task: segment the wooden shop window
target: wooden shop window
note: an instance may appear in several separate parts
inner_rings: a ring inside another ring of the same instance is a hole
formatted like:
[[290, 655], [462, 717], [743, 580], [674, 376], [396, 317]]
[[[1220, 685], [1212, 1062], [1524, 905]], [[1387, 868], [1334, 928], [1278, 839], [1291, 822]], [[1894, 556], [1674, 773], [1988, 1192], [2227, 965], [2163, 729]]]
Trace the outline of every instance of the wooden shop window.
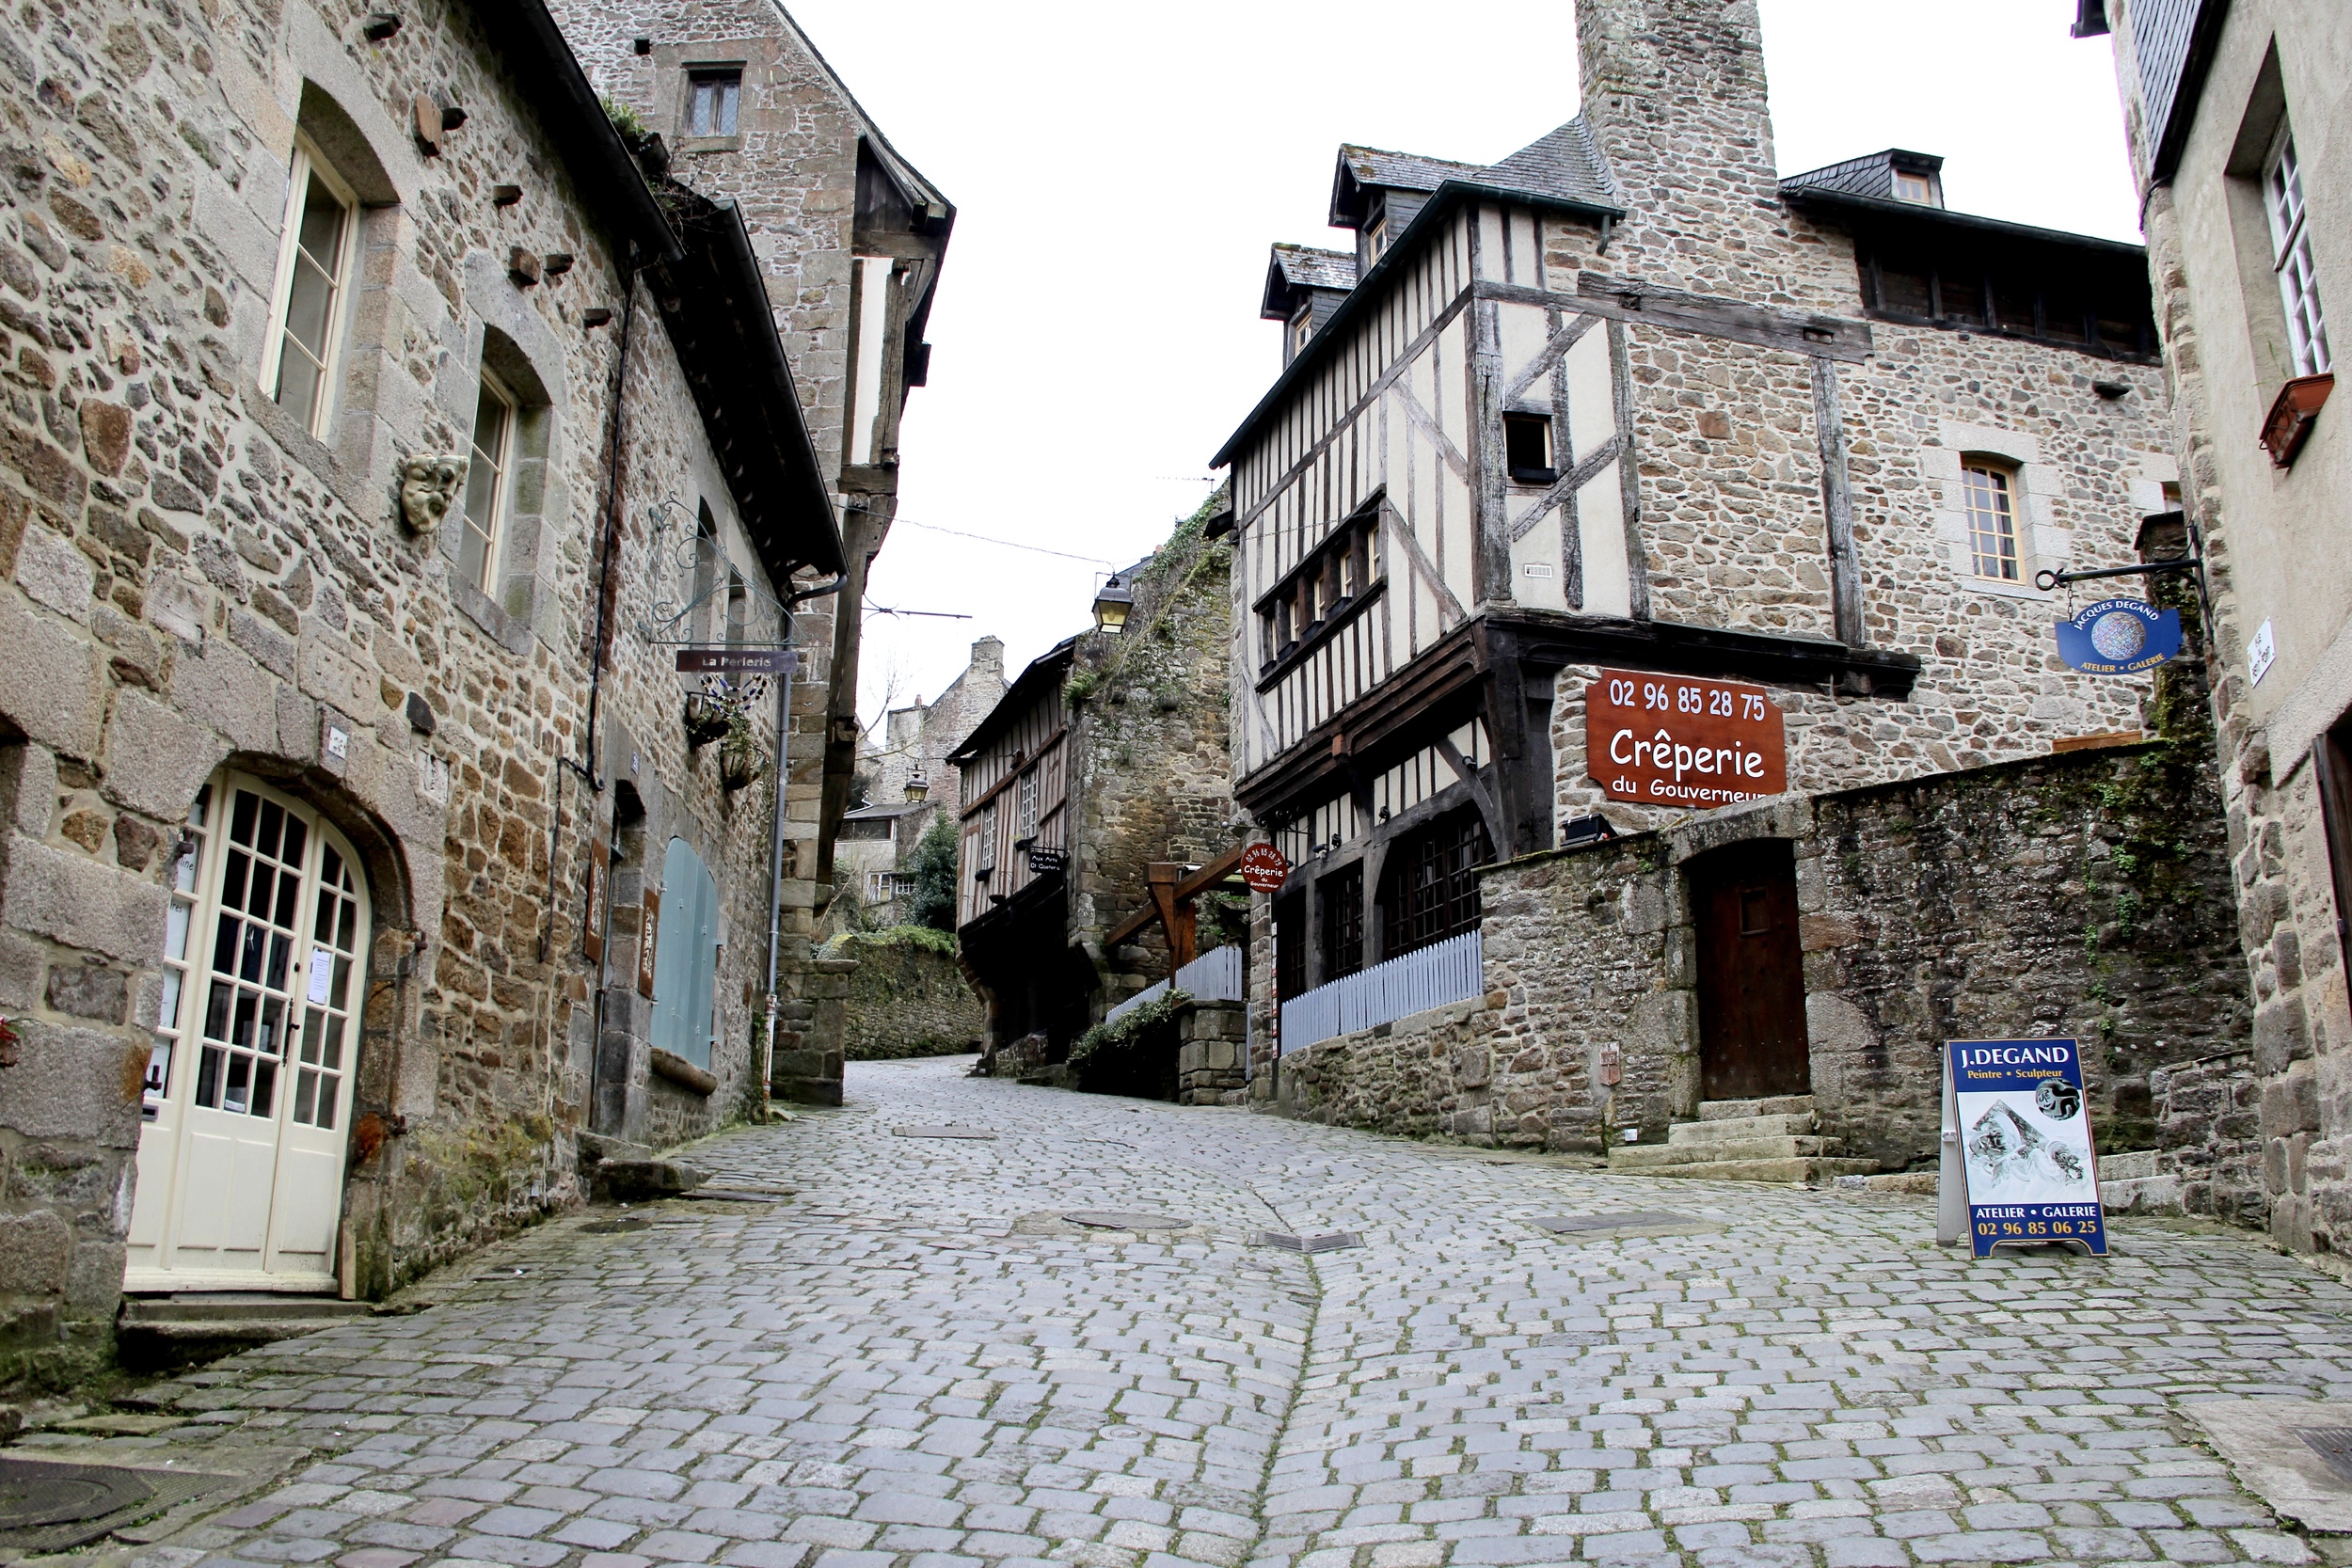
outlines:
[[1452, 813], [1397, 843], [1389, 853], [1381, 893], [1384, 959], [1478, 928], [1482, 913], [1476, 869], [1491, 856], [1484, 823], [1474, 809]]
[[1358, 972], [1364, 967], [1363, 877], [1360, 862], [1324, 878], [1317, 885], [1317, 895], [1321, 902], [1323, 965], [1321, 979], [1324, 984]]

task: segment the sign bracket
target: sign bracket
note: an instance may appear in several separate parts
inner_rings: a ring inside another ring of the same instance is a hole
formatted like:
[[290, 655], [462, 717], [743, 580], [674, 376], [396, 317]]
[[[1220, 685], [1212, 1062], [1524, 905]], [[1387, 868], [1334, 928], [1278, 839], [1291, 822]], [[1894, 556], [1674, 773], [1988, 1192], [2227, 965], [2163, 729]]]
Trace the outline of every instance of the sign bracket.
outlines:
[[2039, 571], [2035, 578], [2035, 587], [2044, 593], [2074, 582], [2201, 569], [2203, 560], [2199, 556], [2190, 556], [2148, 562], [2140, 565], [2074, 572], [2063, 569]]

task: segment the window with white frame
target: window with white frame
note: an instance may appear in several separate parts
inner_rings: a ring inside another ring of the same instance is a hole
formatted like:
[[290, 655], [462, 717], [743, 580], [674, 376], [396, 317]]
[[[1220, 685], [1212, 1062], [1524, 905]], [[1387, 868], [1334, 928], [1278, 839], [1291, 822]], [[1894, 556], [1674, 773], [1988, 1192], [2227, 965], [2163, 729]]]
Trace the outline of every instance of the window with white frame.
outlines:
[[486, 592], [491, 591], [502, 520], [509, 502], [516, 399], [487, 369], [482, 372], [467, 483], [463, 533], [459, 548], [459, 572], [467, 582]]
[[1973, 572], [1977, 577], [2010, 582], [2020, 581], [2015, 471], [2007, 465], [1991, 458], [1970, 456], [1963, 464], [1963, 497], [1968, 526]]
[[306, 138], [296, 139], [270, 327], [261, 379], [272, 397], [315, 436], [324, 434], [330, 410], [357, 230], [357, 200], [347, 186], [326, 166]]
[[2299, 165], [2291, 128], [2282, 127], [2265, 166], [2263, 183], [2276, 273], [2287, 321], [2296, 375], [2312, 375], [2328, 372], [2331, 364], [2322, 309], [2314, 273]]

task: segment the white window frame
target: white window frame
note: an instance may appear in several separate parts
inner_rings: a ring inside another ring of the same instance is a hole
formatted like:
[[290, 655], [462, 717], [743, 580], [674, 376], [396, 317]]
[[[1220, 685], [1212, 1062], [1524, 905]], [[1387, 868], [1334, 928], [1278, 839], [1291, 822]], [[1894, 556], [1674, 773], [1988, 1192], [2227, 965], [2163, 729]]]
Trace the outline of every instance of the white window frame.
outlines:
[[2311, 245], [2306, 198], [2300, 182], [2301, 164], [2295, 146], [2291, 125], [2282, 125], [2264, 164], [2262, 186], [2265, 211], [2272, 243], [2273, 265], [2286, 319], [2292, 355], [2298, 377], [2330, 372], [2331, 360]]
[[[1971, 574], [1978, 580], [2007, 584], [2023, 584], [2028, 552], [2025, 539], [2022, 469], [1990, 454], [1973, 453], [1963, 456], [1960, 487], [1961, 511], [1968, 531], [1967, 546]], [[2007, 523], [2008, 562], [2013, 569], [2012, 574], [1988, 573], [1980, 568], [1985, 556], [1979, 549], [1978, 514], [1971, 492], [1971, 474], [1979, 470], [2000, 481], [1996, 493], [2007, 502], [2006, 514], [1999, 514]]]
[[334, 294], [328, 310], [320, 395], [308, 424], [308, 433], [322, 439], [334, 413], [361, 208], [354, 192], [317, 150], [306, 135], [296, 132], [269, 325], [258, 378], [259, 387], [273, 404], [278, 402], [278, 388], [300, 241], [300, 228], [311, 177], [314, 173], [346, 210], [333, 277]]
[[[517, 396], [485, 365], [479, 371], [479, 384], [500, 405], [501, 435], [491, 497], [489, 526], [482, 531], [485, 540], [481, 579], [471, 585], [487, 594], [494, 594], [510, 502], [520, 405]], [[476, 428], [469, 435], [469, 464], [481, 461], [485, 451], [481, 439], [478, 397]], [[461, 530], [471, 529], [474, 521], [469, 512], [463, 512], [460, 520]], [[463, 542], [461, 533], [460, 549], [462, 559]]]
[[[1933, 183], [1930, 176], [1914, 170], [1899, 169], [1893, 172], [1893, 193], [1896, 199], [1924, 205], [1932, 205], [1934, 200]], [[1907, 182], [1915, 185], [1915, 190], [1905, 189]]]

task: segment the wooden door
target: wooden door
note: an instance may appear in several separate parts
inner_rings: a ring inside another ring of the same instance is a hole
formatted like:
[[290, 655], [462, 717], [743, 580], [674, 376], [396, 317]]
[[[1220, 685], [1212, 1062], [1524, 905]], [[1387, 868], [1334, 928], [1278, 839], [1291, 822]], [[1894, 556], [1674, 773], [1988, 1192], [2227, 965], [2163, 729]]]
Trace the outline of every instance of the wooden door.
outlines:
[[1761, 841], [1718, 850], [1692, 863], [1690, 871], [1698, 955], [1698, 997], [1702, 1063], [1702, 1098], [1711, 1101], [1810, 1093], [1809, 1055], [1791, 847], [1784, 841]]

